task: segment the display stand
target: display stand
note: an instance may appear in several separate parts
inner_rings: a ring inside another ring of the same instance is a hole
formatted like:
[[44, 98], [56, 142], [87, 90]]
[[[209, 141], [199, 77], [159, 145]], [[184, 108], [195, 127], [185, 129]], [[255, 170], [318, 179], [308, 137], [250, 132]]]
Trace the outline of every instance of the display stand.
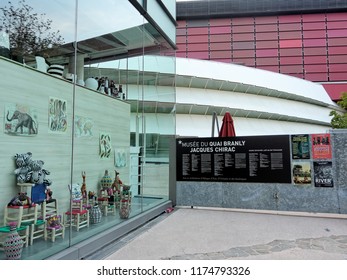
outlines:
[[28, 194], [28, 189], [29, 187], [31, 191], [31, 188], [35, 185], [32, 183], [17, 183], [17, 186], [20, 187], [20, 192], [23, 193], [24, 193], [24, 192]]

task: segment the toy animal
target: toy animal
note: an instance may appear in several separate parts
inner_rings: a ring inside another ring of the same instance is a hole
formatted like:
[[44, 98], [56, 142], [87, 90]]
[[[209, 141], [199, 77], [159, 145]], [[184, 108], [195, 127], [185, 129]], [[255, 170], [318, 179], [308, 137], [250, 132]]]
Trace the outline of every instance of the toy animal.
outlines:
[[11, 200], [8, 204], [8, 206], [24, 206], [29, 205], [30, 208], [32, 206], [31, 199], [28, 197], [26, 192], [21, 192], [13, 198]]
[[27, 181], [34, 184], [41, 184], [43, 183], [47, 185], [48, 186], [52, 184], [51, 180], [47, 179], [46, 180], [46, 175], [48, 175], [51, 173], [47, 170], [42, 168], [44, 164], [44, 161], [40, 160], [32, 160], [30, 166], [31, 171], [28, 172], [26, 178]]
[[86, 181], [85, 183], [86, 177], [86, 172], [84, 171], [82, 171], [82, 178], [83, 180], [81, 188], [82, 197], [85, 198], [87, 198], [87, 194]]
[[46, 175], [48, 175], [51, 173], [45, 169], [42, 169], [38, 171], [31, 171], [27, 173], [27, 178], [26, 176], [27, 181], [28, 181], [34, 184], [45, 184], [48, 186], [52, 184], [52, 182], [50, 179], [46, 179]]
[[17, 183], [26, 183], [26, 179], [27, 173], [31, 171], [32, 153], [30, 152], [28, 152], [26, 153], [19, 154], [18, 152], [14, 157], [16, 166], [17, 167], [14, 172], [17, 177]]

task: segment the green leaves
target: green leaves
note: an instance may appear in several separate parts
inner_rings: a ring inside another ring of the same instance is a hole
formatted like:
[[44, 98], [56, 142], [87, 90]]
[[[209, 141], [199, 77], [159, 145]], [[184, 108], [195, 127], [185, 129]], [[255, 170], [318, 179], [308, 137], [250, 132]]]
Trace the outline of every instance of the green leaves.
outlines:
[[[337, 110], [332, 110], [329, 115], [334, 117], [331, 120], [331, 124], [333, 128], [339, 129], [343, 129], [347, 128], [347, 114], [346, 110], [343, 114], [340, 112], [335, 111]], [[342, 109], [347, 110], [347, 92], [343, 92], [341, 98], [341, 100], [336, 103], [340, 106], [341, 106]]]
[[59, 31], [53, 32], [51, 30], [52, 20], [48, 19], [45, 19], [45, 14], [40, 14], [35, 13], [32, 7], [26, 4], [25, 0], [21, 0], [15, 8], [9, 0], [9, 7], [5, 6], [0, 8], [0, 30], [6, 31], [9, 34], [11, 51], [13, 55], [19, 55], [23, 56], [28, 55], [34, 55], [46, 49], [56, 47], [64, 43], [64, 40]]

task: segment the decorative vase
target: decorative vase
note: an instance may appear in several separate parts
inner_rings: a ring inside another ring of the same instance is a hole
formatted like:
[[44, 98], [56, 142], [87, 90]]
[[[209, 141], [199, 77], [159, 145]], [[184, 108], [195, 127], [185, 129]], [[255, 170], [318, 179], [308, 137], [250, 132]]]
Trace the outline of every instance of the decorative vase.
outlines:
[[125, 219], [129, 218], [130, 212], [130, 205], [128, 200], [121, 200], [120, 205], [119, 214], [121, 219]]
[[10, 230], [10, 231], [6, 237], [3, 247], [4, 247], [4, 251], [6, 256], [6, 259], [11, 260], [16, 260], [21, 259], [21, 255], [24, 243], [17, 231], [17, 224], [11, 224], [13, 223], [9, 224]]
[[90, 210], [90, 221], [93, 225], [94, 224], [101, 222], [102, 214], [102, 213], [98, 205], [97, 204], [93, 206]]
[[100, 183], [102, 189], [106, 190], [112, 186], [112, 181], [113, 181], [111, 177], [110, 175], [109, 177], [108, 170], [105, 170], [104, 176], [101, 178]]
[[98, 86], [98, 81], [94, 78], [87, 78], [85, 81], [85, 87], [86, 87], [93, 90], [97, 90]]
[[64, 68], [65, 68], [63, 65], [53, 64], [48, 67], [47, 72], [48, 73], [56, 77], [61, 78], [63, 77]]

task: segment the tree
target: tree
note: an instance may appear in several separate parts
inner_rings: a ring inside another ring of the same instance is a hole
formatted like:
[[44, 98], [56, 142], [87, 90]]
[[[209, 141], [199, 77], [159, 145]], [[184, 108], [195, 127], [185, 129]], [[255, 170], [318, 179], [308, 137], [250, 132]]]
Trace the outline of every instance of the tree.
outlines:
[[46, 49], [56, 47], [64, 43], [64, 38], [60, 35], [59, 30], [55, 32], [50, 32], [51, 28], [52, 20], [44, 18], [46, 14], [38, 14], [34, 12], [32, 7], [26, 4], [25, 0], [20, 0], [16, 8], [9, 0], [9, 7], [5, 6], [0, 8], [0, 31], [6, 31], [9, 35], [11, 54], [17, 56], [34, 55]]
[[[333, 128], [338, 128], [340, 129], [347, 128], [347, 115], [346, 110], [344, 114], [339, 113], [334, 110], [330, 112], [330, 116], [334, 116], [333, 117], [331, 121], [331, 124]], [[341, 100], [337, 102], [338, 105], [342, 107], [342, 109], [347, 110], [347, 92], [343, 92], [341, 98]]]

